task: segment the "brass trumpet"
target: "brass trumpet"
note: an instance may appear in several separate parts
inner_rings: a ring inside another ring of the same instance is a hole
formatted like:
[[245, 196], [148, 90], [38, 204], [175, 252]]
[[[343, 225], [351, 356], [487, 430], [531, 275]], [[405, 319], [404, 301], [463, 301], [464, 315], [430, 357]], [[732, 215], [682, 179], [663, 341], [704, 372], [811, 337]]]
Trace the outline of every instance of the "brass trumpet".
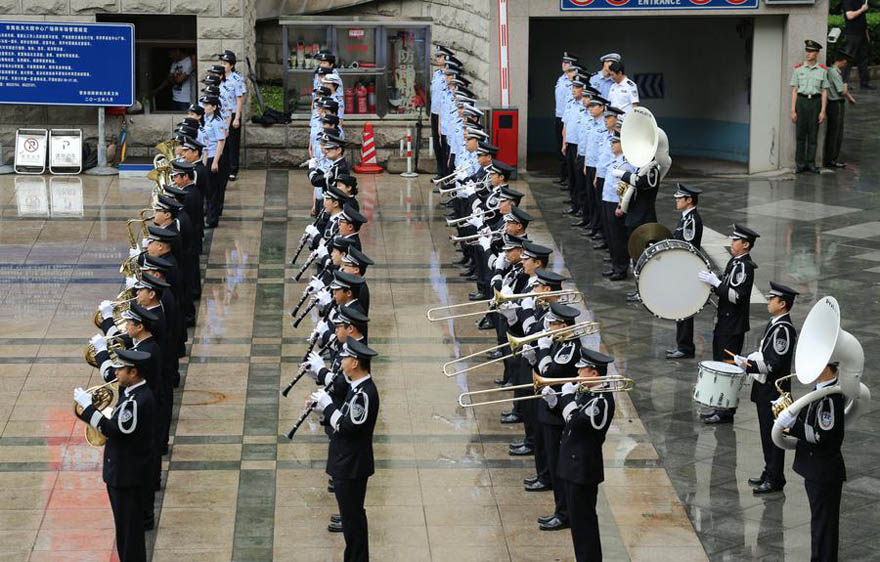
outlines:
[[[122, 322], [119, 316], [122, 312], [130, 308], [131, 303], [136, 300], [137, 296], [133, 296], [110, 302], [113, 306], [113, 313], [114, 323], [118, 325]], [[103, 321], [103, 317], [99, 309], [95, 313], [93, 317], [93, 321], [96, 327], [100, 329]], [[117, 299], [120, 295], [124, 296], [133, 290], [128, 289], [118, 294]]]
[[[498, 345], [445, 363], [442, 368], [445, 375], [451, 377], [465, 373], [517, 356], [521, 351], [523, 346], [535, 342], [544, 337], [551, 337], [556, 343], [580, 338], [580, 337], [598, 332], [599, 326], [597, 322], [586, 321], [554, 330], [546, 330], [536, 334], [520, 337], [507, 334], [508, 343]], [[511, 353], [496, 359], [485, 361], [459, 370], [451, 370], [452, 366], [465, 362], [476, 357], [510, 345]]]
[[500, 207], [492, 207], [484, 211], [478, 211], [470, 215], [456, 219], [446, 219], [447, 226], [459, 226], [474, 218], [481, 218], [483, 221], [494, 218]]
[[434, 322], [480, 315], [497, 311], [492, 309], [484, 309], [473, 312], [467, 312], [436, 317], [437, 311], [449, 310], [477, 306], [481, 307], [490, 306], [496, 307], [504, 303], [511, 302], [531, 297], [540, 300], [558, 297], [558, 302], [569, 305], [583, 302], [584, 296], [582, 292], [575, 290], [564, 290], [545, 292], [536, 292], [517, 294], [505, 296], [496, 288], [492, 299], [470, 302], [431, 308], [426, 311], [426, 317], [430, 322]]
[[[118, 391], [118, 384], [116, 380], [92, 387], [86, 390], [92, 397], [92, 404], [103, 416], [110, 418], [112, 411], [110, 407], [114, 399], [114, 391]], [[98, 429], [89, 424], [86, 424], [85, 433], [85, 437], [89, 444], [96, 448], [104, 446], [107, 440], [106, 436], [101, 433]], [[83, 410], [78, 403], [74, 402], [74, 413], [79, 417]]]
[[[578, 385], [576, 393], [588, 393], [597, 394], [615, 392], [626, 392], [634, 388], [634, 383], [632, 379], [617, 375], [610, 376], [592, 377], [547, 378], [533, 373], [533, 383], [468, 392], [460, 394], [458, 400], [460, 406], [465, 408], [537, 399], [543, 397], [542, 390], [546, 387], [554, 385], [562, 385], [568, 383], [574, 383]], [[476, 402], [471, 401], [473, 396], [481, 396], [503, 392], [509, 392], [523, 389], [533, 389], [534, 394], [526, 396]], [[555, 394], [562, 394], [558, 390]]]
[[[97, 362], [96, 355], [97, 357], [97, 350], [90, 342], [83, 351], [83, 356], [85, 361], [94, 368], [99, 368], [100, 366]], [[127, 334], [123, 332], [107, 337], [106, 337], [108, 352], [111, 353], [116, 349], [122, 348], [121, 338]]]

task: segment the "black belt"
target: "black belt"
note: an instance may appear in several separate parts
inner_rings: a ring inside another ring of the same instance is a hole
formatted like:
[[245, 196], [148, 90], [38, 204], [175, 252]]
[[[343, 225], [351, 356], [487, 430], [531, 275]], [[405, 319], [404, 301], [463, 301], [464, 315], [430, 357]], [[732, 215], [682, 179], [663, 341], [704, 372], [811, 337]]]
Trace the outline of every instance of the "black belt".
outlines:
[[798, 97], [804, 98], [806, 99], [810, 99], [819, 97], [822, 94], [805, 94], [797, 93]]

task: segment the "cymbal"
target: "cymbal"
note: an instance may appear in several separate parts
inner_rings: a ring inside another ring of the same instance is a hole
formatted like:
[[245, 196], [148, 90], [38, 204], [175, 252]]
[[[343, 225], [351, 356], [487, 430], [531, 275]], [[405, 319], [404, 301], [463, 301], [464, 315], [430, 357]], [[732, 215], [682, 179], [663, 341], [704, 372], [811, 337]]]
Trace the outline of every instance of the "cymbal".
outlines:
[[630, 257], [634, 260], [638, 260], [641, 255], [650, 244], [667, 239], [672, 238], [672, 232], [662, 224], [656, 223], [646, 223], [638, 227], [631, 235], [628, 242], [628, 250]]

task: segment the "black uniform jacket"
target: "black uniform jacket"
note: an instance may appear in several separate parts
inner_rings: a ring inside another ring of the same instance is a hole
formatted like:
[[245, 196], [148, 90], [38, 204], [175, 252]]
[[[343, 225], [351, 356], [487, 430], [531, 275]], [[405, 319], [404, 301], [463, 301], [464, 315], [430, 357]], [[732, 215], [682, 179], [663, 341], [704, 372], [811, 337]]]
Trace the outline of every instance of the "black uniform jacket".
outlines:
[[655, 203], [659, 188], [659, 166], [655, 165], [645, 174], [625, 172], [621, 180], [636, 187], [637, 191], [625, 215], [625, 223], [626, 227], [633, 229], [643, 224], [657, 221]]
[[[791, 374], [791, 366], [797, 338], [797, 333], [791, 321], [790, 317], [787, 313], [774, 320], [769, 321], [765, 329], [759, 348], [761, 359], [751, 360], [746, 370], [749, 373], [762, 373], [766, 375], [765, 383], [760, 383], [756, 379], [753, 383], [750, 397], [753, 402], [776, 400], [779, 396], [775, 383], [779, 378]], [[780, 384], [785, 392], [791, 391], [791, 380], [787, 379]]]
[[92, 406], [86, 407], [80, 416], [82, 420], [93, 425], [107, 437], [107, 441], [104, 452], [103, 479], [108, 486], [119, 487], [142, 487], [148, 485], [152, 459], [155, 452], [153, 448], [153, 431], [156, 406], [153, 393], [144, 380], [143, 384], [123, 390], [111, 418], [106, 418]]
[[679, 221], [673, 234], [673, 239], [681, 240], [689, 242], [700, 249], [703, 230], [703, 223], [700, 215], [697, 209], [694, 208], [679, 218]]
[[[576, 340], [561, 342], [554, 342], [550, 348], [537, 350], [537, 367], [542, 376], [548, 378], [569, 378], [577, 376], [577, 369], [575, 365], [580, 358], [580, 341]], [[557, 401], [556, 407], [551, 408], [545, 400], [541, 399], [538, 403], [538, 421], [545, 424], [561, 426], [565, 424], [562, 414], [561, 402]], [[555, 391], [561, 391], [561, 385], [554, 385], [550, 387]]]
[[341, 407], [331, 404], [324, 410], [324, 416], [333, 429], [330, 441], [326, 472], [334, 478], [351, 479], [365, 478], [374, 474], [374, 461], [372, 441], [379, 408], [379, 397], [376, 385], [370, 377], [349, 390]]
[[561, 439], [558, 463], [558, 475], [568, 481], [584, 485], [604, 482], [604, 472], [602, 446], [614, 415], [615, 407], [613, 393], [607, 393], [594, 395], [588, 394], [564, 395], [560, 397], [559, 404], [566, 422]]
[[841, 449], [844, 436], [845, 421], [844, 416], [845, 396], [839, 392], [827, 396], [821, 400], [813, 402], [801, 410], [795, 423], [789, 430], [790, 435], [798, 438], [793, 469], [807, 480], [819, 482], [836, 482], [846, 480], [846, 471]]
[[733, 257], [729, 261], [721, 278], [721, 284], [712, 290], [719, 298], [715, 327], [714, 332], [720, 334], [742, 334], [749, 331], [749, 306], [751, 293], [754, 280], [754, 270], [758, 268], [751, 259], [748, 253], [739, 256]]

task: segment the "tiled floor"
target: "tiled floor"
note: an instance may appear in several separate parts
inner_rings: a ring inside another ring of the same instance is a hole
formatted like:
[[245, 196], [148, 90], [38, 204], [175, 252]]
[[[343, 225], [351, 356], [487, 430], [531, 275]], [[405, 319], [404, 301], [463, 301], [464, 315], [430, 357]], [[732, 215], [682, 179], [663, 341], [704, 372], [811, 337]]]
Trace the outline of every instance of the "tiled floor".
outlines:
[[[174, 440], [160, 502], [158, 530], [147, 535], [153, 560], [339, 560], [343, 541], [324, 529], [336, 502], [326, 491], [326, 436], [309, 420], [291, 442], [282, 436], [299, 415], [311, 386], [301, 382], [285, 400], [277, 391], [296, 374], [309, 324], [293, 330], [288, 313], [304, 287], [288, 279], [299, 269], [288, 262], [308, 218], [310, 188], [301, 170], [248, 171], [230, 186], [223, 223], [212, 233], [203, 263], [204, 293], [175, 410]], [[507, 456], [507, 446], [521, 428], [498, 424], [500, 406], [464, 411], [455, 400], [463, 390], [489, 388], [498, 372], [489, 368], [466, 377], [446, 378], [439, 369], [443, 361], [493, 345], [489, 332], [477, 331], [470, 320], [433, 325], [424, 320], [427, 307], [464, 301], [472, 285], [459, 278], [442, 213], [426, 175], [411, 181], [387, 175], [361, 177], [361, 207], [369, 219], [362, 235], [365, 251], [378, 263], [367, 272], [371, 293], [370, 343], [382, 354], [373, 364], [383, 402], [374, 442], [378, 468], [366, 495], [374, 560], [572, 560], [569, 533], [539, 533], [534, 518], [551, 511], [551, 495], [524, 493], [520, 480], [532, 472], [532, 460]], [[99, 470], [101, 453], [84, 444], [81, 424], [72, 417], [72, 389], [98, 380], [81, 358], [97, 303], [121, 290], [118, 264], [127, 253], [125, 221], [146, 204], [150, 192], [143, 181], [80, 177], [56, 190], [46, 178], [1, 177], [0, 193], [0, 560], [112, 560], [112, 520]], [[635, 390], [623, 396], [605, 448], [606, 482], [600, 487], [599, 512], [606, 560], [805, 560], [809, 549], [809, 512], [801, 478], [788, 469], [785, 495], [755, 499], [744, 480], [760, 470], [760, 446], [754, 409], [743, 399], [734, 426], [708, 427], [697, 422], [691, 394], [697, 361], [667, 362], [662, 353], [674, 341], [674, 327], [623, 301], [632, 282], [612, 284], [600, 276], [601, 257], [559, 217], [561, 194], [547, 179], [533, 174], [514, 186], [527, 193], [523, 206], [538, 219], [529, 227], [532, 239], [553, 247], [552, 269], [568, 273], [587, 297], [587, 311], [603, 328], [592, 341], [617, 358], [616, 370], [638, 381]], [[863, 163], [841, 172], [774, 180], [691, 179], [705, 191], [700, 209], [708, 227], [725, 234], [732, 219], [745, 222], [763, 234], [754, 253], [761, 289], [773, 278], [803, 292], [794, 313], [798, 325], [817, 298], [830, 293], [841, 301], [845, 327], [862, 341], [869, 368], [877, 364], [880, 225], [877, 166], [868, 158], [879, 149], [876, 136], [855, 130], [844, 147]], [[877, 538], [880, 475], [876, 470], [880, 411], [872, 405], [847, 432], [844, 450], [850, 479], [844, 487], [841, 560], [880, 560]], [[711, 314], [708, 308], [696, 319], [697, 358], [706, 358], [711, 340]], [[765, 314], [760, 296], [753, 298], [750, 347], [756, 344]], [[662, 223], [675, 224], [668, 188], [657, 203]]]

